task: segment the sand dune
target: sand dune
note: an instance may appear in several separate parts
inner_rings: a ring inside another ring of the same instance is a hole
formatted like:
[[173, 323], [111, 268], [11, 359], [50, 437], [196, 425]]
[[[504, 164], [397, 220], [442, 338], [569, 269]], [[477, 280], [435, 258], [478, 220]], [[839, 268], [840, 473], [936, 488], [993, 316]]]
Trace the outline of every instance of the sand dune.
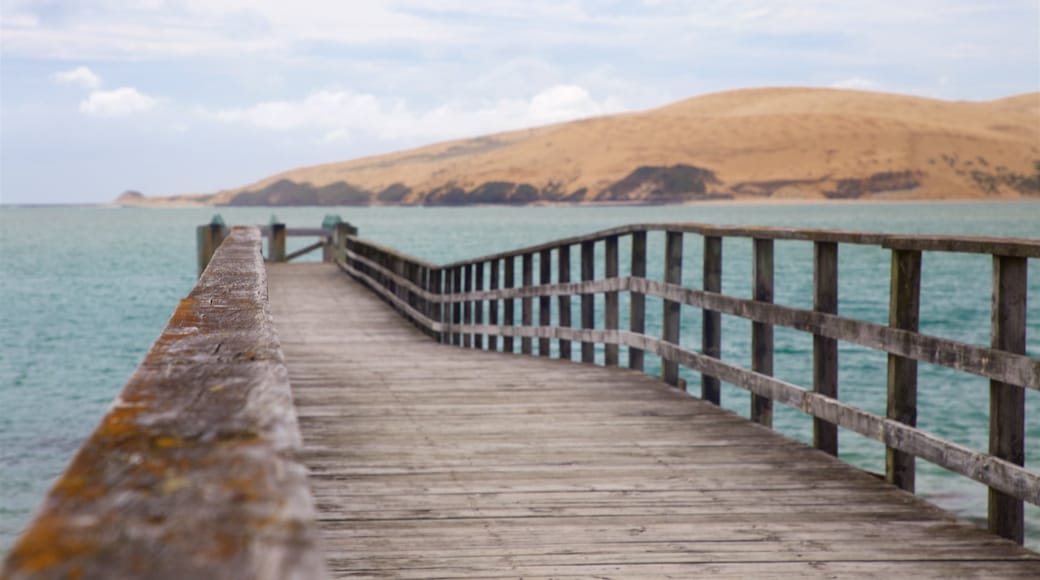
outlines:
[[676, 202], [723, 198], [768, 199], [927, 199], [1040, 197], [1040, 92], [983, 102], [953, 102], [900, 95], [832, 89], [772, 88], [731, 91], [692, 98], [649, 111], [589, 119], [551, 126], [442, 143], [398, 153], [290, 170], [244, 187], [219, 192], [207, 201], [214, 204], [415, 203], [431, 204], [573, 202]]

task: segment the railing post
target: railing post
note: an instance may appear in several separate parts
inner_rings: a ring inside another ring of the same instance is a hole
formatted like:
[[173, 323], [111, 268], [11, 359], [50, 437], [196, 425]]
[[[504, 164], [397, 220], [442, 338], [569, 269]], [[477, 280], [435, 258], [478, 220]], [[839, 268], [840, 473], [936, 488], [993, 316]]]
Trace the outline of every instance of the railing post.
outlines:
[[333, 233], [333, 246], [334, 244], [333, 257], [334, 260], [345, 260], [346, 256], [346, 247], [348, 237], [357, 235], [357, 229], [346, 222], [340, 222], [335, 225]]
[[[617, 235], [607, 236], [605, 243], [605, 279], [617, 278], [619, 273], [619, 239]], [[605, 293], [605, 330], [618, 330], [619, 318], [619, 293], [615, 291]], [[606, 343], [605, 348], [605, 366], [619, 366], [619, 345], [615, 343]]]
[[[557, 278], [559, 283], [569, 283], [571, 278], [570, 245], [562, 245], [558, 247], [557, 264]], [[571, 295], [562, 295], [558, 297], [558, 323], [560, 327], [567, 328], [571, 327], [572, 323], [571, 312]], [[572, 344], [570, 340], [559, 339], [559, 358], [567, 360], [572, 360]]]
[[270, 223], [270, 235], [268, 241], [268, 260], [271, 262], [284, 262], [286, 255], [286, 227], [284, 223]]
[[[682, 285], [682, 249], [683, 236], [682, 232], [674, 232], [668, 231], [666, 235], [664, 270], [664, 281], [669, 284]], [[667, 300], [663, 300], [663, 314], [662, 341], [678, 345], [680, 341], [680, 303]], [[675, 386], [679, 386], [678, 373], [678, 363], [662, 359], [662, 379], [665, 383]]]
[[[504, 257], [504, 274], [503, 289], [510, 289], [515, 287], [515, 256]], [[515, 298], [508, 298], [504, 300], [503, 326], [511, 327], [515, 325]], [[515, 352], [515, 341], [513, 336], [503, 336], [503, 352], [511, 353]]]
[[[774, 240], [754, 238], [753, 243], [753, 299], [761, 302], [772, 303], [774, 299]], [[752, 358], [751, 365], [753, 371], [771, 376], [773, 372], [774, 334], [772, 325], [753, 321], [751, 341]], [[773, 411], [773, 404], [771, 399], [751, 393], [750, 416], [751, 420], [768, 427], [772, 427]]]
[[[836, 315], [838, 311], [838, 244], [834, 242], [814, 242], [814, 311]], [[814, 334], [813, 341], [813, 389], [816, 393], [836, 399], [838, 395], [838, 347], [837, 340]], [[838, 425], [813, 417], [813, 440], [816, 448], [834, 456], [838, 456]]]
[[[1018, 354], [1025, 354], [1026, 341], [1028, 264], [1026, 258], [993, 256], [993, 289], [991, 327], [991, 348]], [[1025, 452], [1025, 388], [997, 381], [990, 381], [990, 420], [989, 453], [1016, 465], [1024, 466]], [[1024, 518], [1023, 501], [991, 488], [988, 494], [988, 528], [992, 532], [1021, 544], [1024, 540]]]
[[[484, 262], [479, 262], [474, 265], [475, 271], [475, 275], [474, 290], [479, 292], [483, 290], [484, 286]], [[479, 299], [474, 302], [474, 309], [473, 322], [477, 325], [483, 325], [484, 300]], [[473, 338], [474, 344], [474, 348], [483, 350], [483, 333], [475, 333]]]
[[[473, 290], [473, 268], [472, 264], [466, 264], [462, 268], [464, 279], [464, 292], [468, 293]], [[470, 325], [473, 320], [473, 302], [467, 299], [463, 301], [463, 324]], [[463, 334], [462, 343], [463, 347], [468, 348], [472, 347], [472, 334], [468, 331]]]
[[[530, 288], [533, 284], [533, 254], [529, 253], [525, 253], [522, 257], [522, 287], [526, 289]], [[530, 296], [522, 298], [522, 326], [531, 328], [533, 320], [532, 307], [533, 309], [533, 300]], [[529, 355], [532, 354], [532, 338], [524, 335], [521, 339], [521, 353]]]
[[[443, 295], [442, 268], [436, 268], [430, 271], [430, 289], [433, 294], [438, 295]], [[431, 318], [435, 321], [440, 323], [444, 323], [443, 306], [442, 302], [431, 302], [432, 314]], [[445, 343], [447, 334], [443, 332], [435, 333], [436, 340], [441, 343]]]
[[[539, 282], [542, 286], [551, 284], [551, 249], [545, 249], [540, 252], [539, 259]], [[551, 326], [551, 304], [552, 300], [550, 296], [539, 296], [539, 324], [544, 330]], [[550, 338], [546, 337], [539, 338], [539, 356], [546, 357], [550, 356]]]
[[[582, 281], [592, 281], [595, 277], [595, 257], [593, 241], [586, 241], [581, 243], [581, 275]], [[595, 328], [595, 316], [594, 311], [595, 295], [591, 293], [581, 293], [581, 325], [583, 329], [590, 330]], [[583, 363], [595, 363], [595, 344], [591, 341], [583, 341], [581, 345], [581, 357]]]
[[[722, 238], [717, 236], [704, 236], [703, 284], [703, 290], [710, 292], [721, 293], [722, 287]], [[721, 354], [721, 313], [703, 309], [702, 314], [702, 354], [715, 358], [719, 358]], [[720, 382], [718, 378], [702, 373], [702, 399], [720, 405]]]
[[[632, 234], [630, 277], [635, 278], [646, 278], [646, 243], [647, 235], [645, 231], [639, 231]], [[645, 294], [630, 291], [629, 295], [630, 305], [629, 328], [632, 333], [641, 334], [645, 333]], [[644, 367], [645, 354], [643, 350], [629, 347], [628, 352], [628, 366], [632, 369], [643, 371]]]
[[[921, 268], [921, 252], [916, 250], [892, 250], [890, 290], [889, 327], [917, 332], [919, 325], [920, 280]], [[888, 354], [888, 375], [887, 417], [910, 426], [916, 426], [917, 412], [917, 360]], [[915, 456], [886, 446], [886, 481], [912, 493], [915, 487]]]
[[[490, 273], [489, 290], [497, 290], [500, 286], [500, 259], [493, 259], [490, 263]], [[493, 299], [488, 301], [488, 323], [493, 326], [497, 326], [499, 322], [499, 308], [500, 300]], [[498, 337], [495, 333], [488, 336], [488, 350], [493, 351], [498, 351]]]
[[[452, 269], [452, 294], [456, 294], [460, 293], [462, 288], [463, 268], [459, 266]], [[452, 320], [454, 327], [460, 325], [462, 321], [462, 304], [458, 299], [452, 299]], [[452, 333], [452, 344], [456, 346], [462, 346], [462, 334], [455, 328]]]
[[198, 274], [200, 277], [212, 258], [217, 249], [227, 235], [228, 230], [219, 216], [214, 216], [213, 220], [209, 224], [203, 225], [197, 227], [197, 248]]

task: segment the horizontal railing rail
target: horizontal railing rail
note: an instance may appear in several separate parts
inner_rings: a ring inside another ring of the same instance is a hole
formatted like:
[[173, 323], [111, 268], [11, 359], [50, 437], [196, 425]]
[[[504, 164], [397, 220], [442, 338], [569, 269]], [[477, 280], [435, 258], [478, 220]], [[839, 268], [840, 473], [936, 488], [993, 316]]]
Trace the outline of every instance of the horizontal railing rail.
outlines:
[[[1025, 468], [1025, 389], [1040, 390], [1040, 361], [1025, 354], [1027, 258], [1040, 258], [1040, 240], [957, 236], [929, 236], [807, 229], [683, 224], [641, 224], [620, 227], [438, 266], [349, 234], [336, 239], [332, 252], [339, 267], [371, 288], [419, 327], [439, 341], [465, 347], [511, 352], [549, 356], [595, 363], [597, 347], [606, 366], [620, 366], [620, 347], [627, 349], [629, 368], [644, 371], [644, 352], [660, 356], [662, 379], [680, 386], [679, 366], [701, 374], [700, 397], [719, 405], [721, 380], [751, 392], [751, 420], [771, 427], [774, 400], [812, 415], [814, 446], [836, 456], [839, 426], [885, 444], [887, 481], [912, 492], [915, 486], [915, 458], [921, 458], [990, 487], [989, 529], [1021, 543], [1024, 536], [1023, 500], [1040, 506], [1040, 475]], [[993, 256], [992, 345], [985, 347], [918, 332], [922, 252], [965, 252]], [[917, 428], [917, 362], [925, 362], [990, 379], [990, 450], [985, 454]], [[841, 244], [867, 245], [891, 252], [889, 325], [837, 315], [838, 253]], [[838, 341], [859, 345], [888, 355], [887, 410], [883, 417], [838, 400]], [[813, 309], [774, 305], [774, 242], [781, 239], [813, 243]], [[794, 329], [813, 335], [813, 385], [801, 386], [773, 377], [773, 327]], [[721, 292], [722, 242], [729, 237], [752, 240], [752, 298], [741, 298]], [[720, 359], [722, 314], [750, 320], [752, 361], [749, 369]], [[703, 243], [703, 283], [699, 289], [682, 285], [683, 235], [698, 235]], [[697, 351], [680, 344], [680, 306], [702, 310], [701, 346]], [[664, 233], [663, 281], [647, 278], [647, 234]], [[663, 305], [661, 336], [646, 333], [646, 297], [658, 298]], [[629, 237], [629, 275], [620, 276], [620, 238]], [[627, 296], [629, 329], [619, 329], [621, 297]], [[571, 256], [578, 249], [580, 280], [572, 280]]]

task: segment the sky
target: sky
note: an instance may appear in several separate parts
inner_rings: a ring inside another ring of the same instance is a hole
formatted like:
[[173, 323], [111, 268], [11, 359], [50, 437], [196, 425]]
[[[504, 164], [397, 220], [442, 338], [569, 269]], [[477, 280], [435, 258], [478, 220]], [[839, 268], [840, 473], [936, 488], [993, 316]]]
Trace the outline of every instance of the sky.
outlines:
[[205, 193], [241, 186], [290, 168], [373, 155], [445, 140], [612, 113], [647, 109], [701, 94], [757, 86], [809, 86], [884, 91], [955, 100], [985, 100], [1040, 90], [1040, 2], [1034, 0], [371, 0], [0, 0], [0, 204], [109, 202], [126, 189], [150, 195]]

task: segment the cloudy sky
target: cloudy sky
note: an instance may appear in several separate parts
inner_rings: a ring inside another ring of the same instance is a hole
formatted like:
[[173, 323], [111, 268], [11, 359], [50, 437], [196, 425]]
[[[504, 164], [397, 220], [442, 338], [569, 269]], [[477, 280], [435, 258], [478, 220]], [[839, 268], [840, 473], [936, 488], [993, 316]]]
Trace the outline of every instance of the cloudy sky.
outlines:
[[211, 191], [239, 186], [291, 167], [355, 158], [446, 139], [622, 111], [645, 109], [694, 95], [752, 86], [783, 85], [824, 86], [899, 92], [939, 98], [981, 100], [1040, 90], [1040, 3], [1033, 0], [103, 0], [0, 0], [0, 203], [106, 202], [128, 188], [150, 195]]

